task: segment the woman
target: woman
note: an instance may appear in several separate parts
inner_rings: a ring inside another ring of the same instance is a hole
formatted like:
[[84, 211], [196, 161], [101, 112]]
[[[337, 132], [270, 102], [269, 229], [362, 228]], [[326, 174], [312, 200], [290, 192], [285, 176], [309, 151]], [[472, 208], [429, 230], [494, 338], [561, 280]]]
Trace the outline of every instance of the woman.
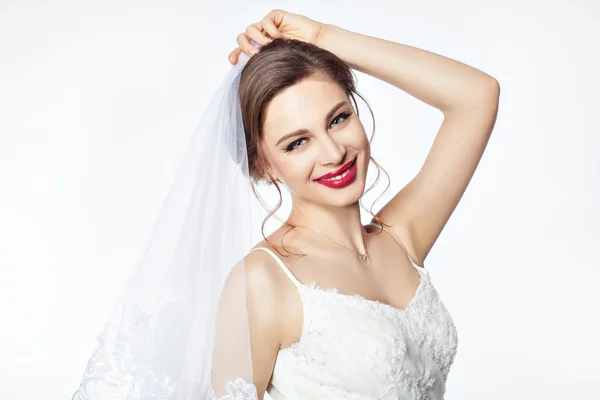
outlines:
[[[444, 384], [456, 352], [457, 338], [453, 322], [440, 300], [422, 264], [467, 187], [490, 137], [498, 108], [499, 86], [495, 79], [471, 67], [430, 52], [352, 32], [280, 10], [274, 10], [261, 21], [249, 26], [237, 39], [239, 46], [229, 56], [234, 65], [241, 51], [256, 59], [249, 60], [240, 82], [240, 105], [253, 147], [249, 152], [252, 179], [265, 179], [277, 186], [279, 181], [292, 193], [292, 211], [282, 227], [256, 246], [246, 258], [253, 379], [260, 399], [267, 390], [274, 399], [307, 398], [405, 398], [409, 399], [442, 398]], [[374, 216], [371, 224], [363, 227], [358, 203], [364, 191], [368, 165], [371, 158], [369, 140], [348, 98], [355, 90], [350, 70], [339, 59], [350, 67], [386, 81], [443, 112], [445, 118], [420, 173]], [[401, 339], [410, 343], [405, 347], [386, 337], [390, 326], [405, 330]], [[279, 42], [278, 38], [296, 39], [306, 44]], [[263, 126], [255, 126], [253, 120], [264, 114]], [[250, 39], [264, 46], [257, 52]], [[295, 254], [281, 255], [280, 248]], [[407, 348], [415, 354], [400, 352]]]
[[[152, 345], [132, 356], [134, 344], [147, 343], [147, 336], [131, 328], [151, 319], [136, 307], [124, 309], [117, 337], [136, 337], [135, 341], [116, 340], [116, 345], [106, 346], [90, 363], [75, 399], [191, 399], [204, 391], [205, 364], [192, 359], [211, 355], [209, 399], [262, 399], [267, 391], [274, 400], [319, 399], [443, 399], [448, 373], [457, 351], [457, 331], [424, 266], [425, 259], [459, 201], [475, 171], [495, 123], [500, 87], [493, 77], [459, 62], [416, 48], [356, 33], [276, 9], [237, 37], [238, 47], [230, 53], [230, 63], [244, 62], [231, 87], [237, 91], [248, 177], [252, 183], [268, 182], [280, 192], [283, 185], [292, 195], [292, 211], [282, 226], [254, 246], [228, 273], [218, 297], [214, 334], [204, 342], [203, 332], [214, 332], [206, 322], [212, 315], [212, 297], [200, 297], [210, 290], [205, 266], [213, 264], [206, 254], [210, 249], [197, 230], [194, 250], [202, 260], [196, 304], [190, 313], [168, 313], [169, 326], [186, 320], [181, 314], [195, 318], [184, 330], [151, 337], [170, 338], [161, 348], [164, 362], [157, 362]], [[419, 174], [374, 215], [370, 224], [362, 226], [359, 201], [365, 189], [371, 144], [360, 120], [353, 94], [358, 95], [350, 67], [390, 83], [443, 112], [445, 119]], [[211, 238], [231, 235], [214, 231], [222, 224], [212, 224]], [[217, 217], [226, 224], [244, 214]], [[228, 148], [231, 157], [240, 161], [239, 149]], [[224, 173], [213, 162], [202, 160], [213, 171]], [[189, 256], [183, 251], [175, 258], [181, 265]], [[207, 176], [199, 180], [204, 188], [214, 180]], [[203, 218], [186, 211], [186, 221]], [[216, 179], [221, 186], [229, 186], [229, 180]], [[138, 284], [149, 280], [138, 272]], [[178, 282], [195, 281], [185, 274]], [[139, 367], [148, 354], [154, 359]], [[244, 224], [236, 224], [236, 230], [246, 229]], [[203, 208], [204, 219], [211, 212]], [[197, 261], [189, 263], [198, 271]], [[235, 208], [228, 203], [219, 206]]]

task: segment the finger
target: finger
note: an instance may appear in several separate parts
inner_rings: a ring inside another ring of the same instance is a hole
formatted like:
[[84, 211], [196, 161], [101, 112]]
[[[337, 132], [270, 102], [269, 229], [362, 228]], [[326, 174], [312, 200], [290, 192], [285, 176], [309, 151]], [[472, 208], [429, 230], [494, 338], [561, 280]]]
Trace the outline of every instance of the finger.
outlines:
[[250, 57], [251, 57], [250, 51], [253, 49], [257, 49], [250, 42], [248, 37], [247, 37], [245, 33], [240, 33], [237, 37], [237, 42], [239, 46], [240, 49]]
[[268, 37], [263, 33], [263, 29], [259, 21], [256, 23], [251, 25], [246, 28], [246, 35], [257, 43], [263, 46], [271, 42], [272, 39]]
[[230, 63], [235, 64], [237, 64], [241, 50], [240, 48], [235, 48], [229, 55], [229, 59]]
[[283, 10], [279, 9], [273, 9], [262, 19], [272, 21], [275, 25], [277, 27], [281, 25], [287, 13]]
[[267, 33], [270, 37], [275, 38], [281, 38], [285, 36], [278, 30], [278, 29], [272, 20], [268, 18], [264, 18], [260, 23], [262, 27]]

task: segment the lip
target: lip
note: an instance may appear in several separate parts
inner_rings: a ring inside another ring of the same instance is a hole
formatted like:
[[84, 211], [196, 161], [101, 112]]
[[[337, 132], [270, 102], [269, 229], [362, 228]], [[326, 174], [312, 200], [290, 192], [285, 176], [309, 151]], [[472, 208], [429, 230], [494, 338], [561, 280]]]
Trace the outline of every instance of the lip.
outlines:
[[356, 156], [354, 159], [345, 164], [340, 168], [337, 170], [327, 174], [323, 175], [318, 178], [314, 179], [317, 181], [337, 176], [346, 171], [350, 166], [356, 159]]
[[357, 164], [356, 159], [351, 162], [351, 166], [348, 170], [346, 176], [340, 179], [334, 180], [316, 180], [316, 183], [320, 184], [329, 188], [336, 189], [343, 188], [351, 184], [355, 180], [357, 173]]

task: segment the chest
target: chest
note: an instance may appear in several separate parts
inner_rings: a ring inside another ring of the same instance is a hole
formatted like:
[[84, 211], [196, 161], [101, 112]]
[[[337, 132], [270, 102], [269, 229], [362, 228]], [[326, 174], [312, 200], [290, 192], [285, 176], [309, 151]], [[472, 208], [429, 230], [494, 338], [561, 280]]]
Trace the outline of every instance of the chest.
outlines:
[[[382, 251], [374, 251], [369, 263], [365, 264], [343, 253], [344, 257], [322, 259], [313, 257], [299, 260], [293, 264], [292, 272], [300, 282], [318, 282], [322, 286], [328, 288], [338, 288], [343, 293], [360, 293], [362, 297], [393, 305], [397, 308], [404, 308], [414, 297], [421, 280], [420, 274], [406, 257], [401, 258], [396, 254], [389, 254]], [[294, 301], [287, 311], [294, 314], [299, 309], [298, 302]], [[295, 288], [289, 285], [290, 298], [297, 297]]]
[[301, 375], [312, 376], [323, 390], [323, 398], [348, 398], [347, 393], [367, 393], [374, 398], [414, 399], [423, 398], [437, 398], [429, 392], [444, 392], [445, 380], [456, 353], [458, 339], [455, 325], [431, 283], [426, 276], [421, 282], [414, 297], [404, 309], [398, 309], [382, 302], [368, 300], [358, 295], [344, 295], [333, 289], [323, 289], [313, 283], [299, 288], [304, 310], [304, 323], [300, 340], [288, 348], [280, 350], [273, 377], [277, 381], [279, 374], [295, 373]]

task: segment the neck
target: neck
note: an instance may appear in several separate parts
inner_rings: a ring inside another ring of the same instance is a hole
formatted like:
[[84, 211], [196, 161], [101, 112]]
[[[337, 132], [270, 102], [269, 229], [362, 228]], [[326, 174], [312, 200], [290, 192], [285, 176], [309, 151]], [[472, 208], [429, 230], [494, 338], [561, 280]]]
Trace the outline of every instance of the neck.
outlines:
[[365, 236], [364, 229], [360, 217], [360, 207], [358, 202], [343, 207], [331, 206], [324, 206], [313, 203], [303, 202], [294, 206], [286, 222], [292, 225], [304, 226], [321, 232], [340, 244], [354, 250], [360, 254], [366, 253]]

